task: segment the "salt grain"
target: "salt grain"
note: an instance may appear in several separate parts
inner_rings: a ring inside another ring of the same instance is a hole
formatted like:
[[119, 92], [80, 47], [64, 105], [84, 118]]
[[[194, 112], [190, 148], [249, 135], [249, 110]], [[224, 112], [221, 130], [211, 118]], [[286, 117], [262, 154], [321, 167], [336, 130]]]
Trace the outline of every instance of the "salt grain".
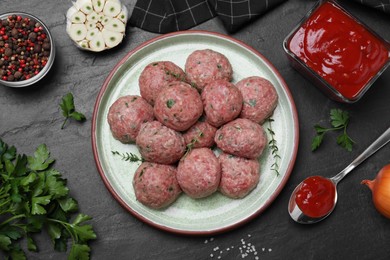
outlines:
[[[240, 238], [240, 246], [237, 247], [242, 259], [249, 257], [252, 259], [259, 260], [258, 252], [257, 251], [255, 245], [251, 243], [247, 243], [244, 238]], [[224, 251], [219, 248], [221, 247], [218, 246], [213, 248], [214, 253], [219, 251], [219, 254], [217, 258], [218, 259], [222, 259], [222, 258]], [[261, 250], [264, 252], [266, 251], [270, 252], [273, 250], [270, 248], [266, 249], [264, 246]], [[236, 248], [234, 247], [236, 246], [232, 245], [231, 246], [226, 248], [225, 251], [231, 251], [231, 249]], [[212, 242], [215, 238], [209, 238], [211, 239], [205, 241], [204, 243], [207, 244], [208, 242]], [[214, 254], [210, 254], [210, 258], [214, 258]], [[249, 239], [251, 236], [249, 233], [247, 236]]]

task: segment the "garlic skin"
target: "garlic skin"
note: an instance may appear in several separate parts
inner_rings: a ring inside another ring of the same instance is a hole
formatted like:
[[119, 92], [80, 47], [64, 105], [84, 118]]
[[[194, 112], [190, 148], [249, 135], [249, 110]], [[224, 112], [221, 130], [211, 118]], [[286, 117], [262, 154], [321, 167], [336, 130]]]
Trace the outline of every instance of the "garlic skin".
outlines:
[[386, 218], [390, 219], [390, 163], [381, 169], [378, 174], [374, 180], [364, 180], [360, 183], [367, 185], [372, 192], [372, 197], [374, 205], [378, 212], [382, 214]]
[[114, 47], [120, 44], [125, 36], [125, 32], [128, 15], [127, 7], [121, 3], [120, 0], [77, 0], [68, 10], [66, 15], [67, 21], [66, 31], [70, 37], [76, 44], [76, 46], [84, 50], [95, 52], [100, 52]]

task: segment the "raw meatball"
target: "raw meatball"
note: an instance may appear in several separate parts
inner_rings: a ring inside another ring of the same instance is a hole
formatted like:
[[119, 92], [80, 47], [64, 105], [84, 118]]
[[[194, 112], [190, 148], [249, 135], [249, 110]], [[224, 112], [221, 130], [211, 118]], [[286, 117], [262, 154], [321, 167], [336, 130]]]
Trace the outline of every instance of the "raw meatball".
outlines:
[[228, 59], [222, 54], [218, 52], [208, 49], [203, 50], [197, 50], [190, 54], [187, 59], [185, 65], [185, 69], [189, 82], [193, 83], [201, 92], [206, 85], [212, 81], [219, 79], [223, 79], [227, 81], [231, 81], [233, 72], [232, 71], [232, 67]]
[[260, 164], [258, 160], [251, 159], [247, 159], [242, 157], [238, 157], [233, 155], [223, 153], [218, 157], [221, 167], [221, 180], [219, 188], [219, 191], [223, 194], [231, 198], [242, 198], [244, 197], [257, 186], [260, 176]]
[[157, 95], [164, 86], [172, 82], [179, 81], [186, 81], [186, 76], [183, 70], [175, 64], [169, 61], [157, 61], [159, 62], [154, 62], [147, 65], [142, 72], [139, 78], [139, 86], [141, 95], [147, 102], [153, 106], [155, 102]]
[[147, 162], [143, 162], [138, 168], [135, 173], [133, 180], [133, 186], [135, 193], [136, 199], [147, 207], [157, 209], [165, 207], [173, 203], [177, 199], [181, 192], [181, 189], [176, 179], [177, 169], [173, 166], [153, 163]]
[[242, 107], [243, 100], [242, 95], [238, 88], [233, 84], [224, 80], [216, 80], [207, 85], [203, 91], [201, 95], [204, 107], [204, 111], [206, 116], [206, 121], [213, 126], [218, 127], [236, 118], [240, 114]]
[[199, 118], [203, 112], [203, 106], [201, 98], [197, 90], [187, 83], [181, 82], [176, 82], [168, 85], [162, 89], [155, 100], [154, 113], [157, 119], [163, 124], [177, 131], [184, 131], [191, 127]]
[[214, 144], [214, 137], [217, 130], [218, 129], [204, 121], [199, 121], [196, 123], [189, 129], [183, 134], [183, 136], [187, 145], [192, 143], [193, 144], [192, 148], [199, 148], [204, 147], [211, 148]]
[[249, 77], [242, 80], [237, 83], [236, 86], [241, 92], [243, 97], [243, 105], [241, 113], [239, 117], [249, 119], [257, 123], [261, 123], [272, 114], [277, 105], [278, 100], [278, 96], [276, 91], [274, 87], [271, 82], [264, 78], [256, 76], [252, 76], [254, 77]]
[[141, 124], [149, 121], [153, 121], [154, 118], [153, 113], [153, 109], [142, 97], [133, 95], [130, 95], [121, 97], [114, 102], [109, 109], [107, 117], [108, 122], [113, 136], [117, 139], [123, 143], [134, 143], [138, 134]]
[[255, 159], [261, 155], [267, 143], [267, 137], [261, 125], [258, 124], [248, 119], [239, 118], [228, 123], [217, 130], [215, 137], [215, 141], [218, 147], [223, 151], [230, 154], [251, 159]]
[[181, 188], [189, 197], [194, 198], [202, 198], [210, 195], [215, 192], [218, 188], [220, 182], [221, 174], [221, 170], [220, 165], [218, 160], [210, 148], [198, 148], [192, 150], [182, 159], [180, 161], [178, 166], [177, 179]]
[[183, 156], [186, 147], [184, 139], [181, 133], [178, 132], [163, 125], [158, 121], [143, 123], [136, 139], [136, 143], [140, 152], [142, 156], [146, 161], [159, 163], [164, 164], [172, 164], [176, 162]]

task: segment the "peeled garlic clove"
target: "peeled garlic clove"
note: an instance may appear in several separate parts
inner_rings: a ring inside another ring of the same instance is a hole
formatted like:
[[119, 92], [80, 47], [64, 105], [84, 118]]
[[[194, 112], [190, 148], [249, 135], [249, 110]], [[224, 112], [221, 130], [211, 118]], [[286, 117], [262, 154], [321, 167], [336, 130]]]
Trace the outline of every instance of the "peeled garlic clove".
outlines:
[[104, 16], [101, 22], [103, 26], [104, 25], [106, 25], [113, 19], [111, 17], [105, 16]]
[[88, 30], [92, 30], [96, 28], [97, 28], [97, 23], [92, 21], [87, 21], [85, 24], [85, 25]]
[[105, 4], [105, 0], [92, 0], [93, 10], [94, 8], [95, 12], [99, 13], [102, 12], [103, 9]]
[[124, 10], [120, 13], [119, 14], [117, 17], [118, 19], [124, 23], [126, 23], [128, 18], [127, 15], [127, 11], [126, 9]]
[[87, 40], [89, 41], [93, 40], [96, 35], [100, 32], [99, 29], [95, 28], [93, 29], [88, 31], [86, 37]]
[[97, 23], [95, 22], [98, 22], [99, 15], [95, 12], [92, 12], [86, 16], [87, 21], [93, 22]]
[[79, 42], [78, 43], [79, 46], [83, 49], [88, 49], [89, 47], [89, 41], [85, 39]]
[[125, 26], [123, 22], [116, 18], [114, 18], [110, 20], [105, 26], [106, 29], [111, 31], [120, 32], [124, 32], [125, 30]]
[[122, 10], [121, 5], [121, 4], [115, 1], [108, 0], [110, 1], [107, 1], [103, 9], [103, 14], [107, 16], [114, 17], [118, 15], [121, 11]]
[[87, 32], [87, 29], [85, 25], [83, 24], [73, 24], [69, 26], [68, 32], [69, 36], [75, 41], [79, 41], [83, 40], [86, 36]]
[[72, 23], [84, 23], [86, 19], [86, 18], [85, 14], [80, 11], [79, 11], [73, 15], [71, 19]]
[[122, 33], [118, 32], [110, 31], [106, 29], [103, 29], [102, 33], [104, 40], [105, 44], [109, 47], [111, 48], [119, 44], [122, 40], [124, 35]]
[[77, 0], [74, 4], [77, 9], [81, 11], [85, 14], [89, 14], [93, 12], [93, 8], [91, 0]]
[[97, 52], [99, 52], [105, 49], [105, 44], [104, 39], [101, 32], [99, 31], [97, 35], [89, 42], [90, 48], [90, 50]]

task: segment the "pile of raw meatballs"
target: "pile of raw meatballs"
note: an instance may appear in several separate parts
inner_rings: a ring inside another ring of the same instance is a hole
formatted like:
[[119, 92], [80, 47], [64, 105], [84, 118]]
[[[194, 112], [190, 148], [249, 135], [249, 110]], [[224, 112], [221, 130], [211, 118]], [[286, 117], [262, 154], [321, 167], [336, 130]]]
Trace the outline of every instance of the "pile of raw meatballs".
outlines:
[[[108, 115], [108, 122], [114, 138], [124, 143], [135, 143], [144, 161], [134, 173], [133, 186], [137, 200], [148, 207], [157, 209], [166, 207], [175, 201], [182, 192], [195, 199], [208, 196], [219, 190], [223, 194], [231, 198], [243, 198], [258, 185], [260, 174], [259, 157], [267, 144], [267, 136], [261, 125], [273, 112], [277, 104], [278, 96], [274, 86], [266, 79], [256, 76], [243, 79], [236, 84], [231, 83], [233, 72], [230, 62], [223, 54], [209, 49], [193, 51], [187, 58], [185, 65], [185, 72], [171, 61], [157, 61], [146, 65], [139, 78], [140, 96], [130, 95], [121, 97], [111, 105]], [[217, 158], [213, 150], [215, 144], [222, 151]]]

